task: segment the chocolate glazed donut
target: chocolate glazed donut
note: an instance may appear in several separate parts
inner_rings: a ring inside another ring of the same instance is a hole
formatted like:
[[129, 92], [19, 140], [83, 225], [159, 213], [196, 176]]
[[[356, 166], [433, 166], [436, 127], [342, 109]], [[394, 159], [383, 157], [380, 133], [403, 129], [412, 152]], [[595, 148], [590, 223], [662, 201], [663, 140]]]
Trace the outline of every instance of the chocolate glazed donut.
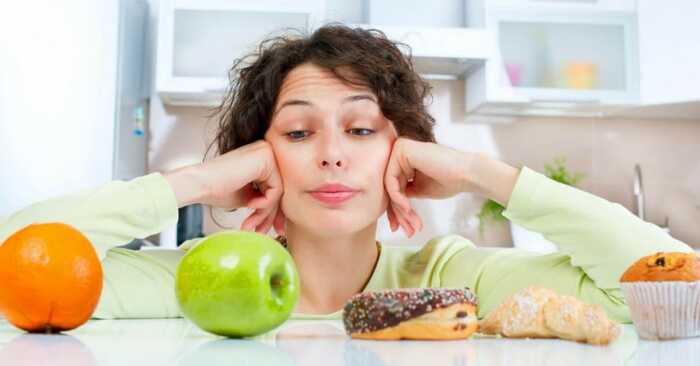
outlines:
[[355, 295], [348, 301], [343, 310], [343, 320], [346, 331], [352, 338], [393, 340], [398, 339], [424, 339], [428, 340], [469, 338], [477, 329], [478, 323], [476, 315], [477, 297], [467, 288], [459, 289], [437, 288], [418, 288], [416, 289], [398, 289], [360, 293]]

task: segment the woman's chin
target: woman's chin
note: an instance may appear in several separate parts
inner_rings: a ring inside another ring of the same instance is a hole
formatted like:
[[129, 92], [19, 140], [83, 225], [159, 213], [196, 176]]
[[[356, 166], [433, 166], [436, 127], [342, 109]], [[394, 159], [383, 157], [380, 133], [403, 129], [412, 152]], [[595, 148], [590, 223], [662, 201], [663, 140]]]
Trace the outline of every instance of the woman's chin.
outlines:
[[318, 236], [325, 237], [336, 237], [350, 235], [366, 228], [367, 223], [356, 220], [350, 217], [340, 217], [332, 215], [320, 215], [308, 217], [305, 225], [308, 230]]
[[320, 221], [322, 222], [318, 222], [311, 223], [310, 229], [316, 233], [320, 236], [340, 236], [350, 234], [359, 230], [360, 229], [355, 229], [355, 225], [350, 224], [352, 223], [332, 222], [332, 223]]
[[[313, 202], [295, 206], [304, 208], [295, 212], [302, 213], [302, 216], [292, 215], [286, 215], [289, 221], [295, 222], [304, 227], [309, 231], [319, 236], [331, 236], [350, 235], [366, 229], [369, 226], [376, 223], [382, 213], [378, 211], [379, 207], [370, 209], [353, 205], [351, 201], [341, 205], [327, 205], [314, 199]], [[372, 217], [375, 219], [367, 221]]]

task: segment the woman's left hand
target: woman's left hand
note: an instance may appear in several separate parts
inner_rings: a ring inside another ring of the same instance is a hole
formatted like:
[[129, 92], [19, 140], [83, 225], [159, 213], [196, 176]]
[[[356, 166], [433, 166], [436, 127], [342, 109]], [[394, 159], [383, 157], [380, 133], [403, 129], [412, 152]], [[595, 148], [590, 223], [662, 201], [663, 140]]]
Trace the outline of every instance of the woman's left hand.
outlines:
[[469, 181], [468, 176], [469, 166], [474, 158], [473, 153], [459, 151], [452, 148], [429, 142], [422, 142], [404, 138], [398, 138], [394, 143], [385, 174], [384, 182], [390, 201], [387, 213], [391, 230], [396, 231], [400, 225], [409, 237], [413, 236], [415, 232], [420, 231], [423, 226], [422, 221], [410, 205], [409, 197], [438, 199], [451, 197], [459, 193], [469, 191]]

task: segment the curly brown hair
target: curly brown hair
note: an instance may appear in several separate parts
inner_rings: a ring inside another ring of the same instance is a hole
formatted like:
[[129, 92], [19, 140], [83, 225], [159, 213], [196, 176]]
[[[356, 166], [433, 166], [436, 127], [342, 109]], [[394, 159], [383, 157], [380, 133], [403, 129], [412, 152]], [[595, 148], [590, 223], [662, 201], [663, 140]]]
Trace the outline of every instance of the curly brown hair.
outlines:
[[[389, 40], [382, 31], [374, 29], [351, 28], [340, 24], [329, 24], [318, 29], [309, 36], [290, 30], [283, 36], [269, 38], [261, 42], [256, 51], [236, 60], [229, 71], [229, 86], [222, 102], [214, 111], [219, 121], [217, 134], [205, 153], [205, 159], [212, 146], [216, 144], [219, 155], [262, 139], [269, 128], [275, 104], [284, 79], [292, 69], [305, 63], [312, 63], [330, 71], [338, 78], [350, 84], [366, 87], [376, 94], [381, 111], [393, 124], [400, 136], [426, 142], [435, 142], [433, 131], [435, 120], [427, 111], [426, 100], [430, 95], [430, 85], [420, 77], [413, 67], [409, 46]], [[277, 235], [278, 242], [286, 247], [286, 237]], [[399, 47], [404, 47], [408, 52], [402, 53]], [[222, 227], [209, 212], [216, 225]]]
[[291, 70], [304, 63], [312, 63], [330, 71], [341, 80], [350, 84], [365, 87], [377, 94], [379, 107], [386, 118], [392, 121], [399, 135], [420, 141], [435, 142], [433, 131], [435, 120], [426, 110], [426, 98], [430, 96], [430, 85], [420, 77], [413, 67], [410, 52], [405, 56], [398, 47], [404, 44], [388, 40], [383, 32], [373, 29], [352, 28], [339, 24], [330, 24], [319, 28], [309, 36], [292, 32], [262, 41], [256, 51], [235, 61], [229, 72], [230, 84], [224, 99], [215, 111], [219, 120], [218, 132], [213, 143], [217, 144], [219, 155], [264, 138], [270, 124], [274, 107], [284, 79]]

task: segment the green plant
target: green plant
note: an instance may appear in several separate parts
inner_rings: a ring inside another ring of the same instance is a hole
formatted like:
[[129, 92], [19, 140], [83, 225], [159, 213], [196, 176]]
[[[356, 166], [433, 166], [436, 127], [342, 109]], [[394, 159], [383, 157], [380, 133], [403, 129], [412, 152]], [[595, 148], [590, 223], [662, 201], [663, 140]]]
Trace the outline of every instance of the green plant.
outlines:
[[490, 199], [487, 199], [483, 204], [480, 211], [477, 216], [479, 219], [479, 231], [481, 236], [483, 236], [484, 230], [484, 223], [488, 221], [496, 222], [499, 221], [505, 221], [506, 219], [501, 213], [506, 208], [497, 202]]
[[[566, 169], [566, 157], [556, 157], [552, 163], [544, 163], [545, 175], [551, 179], [563, 184], [574, 186], [586, 176], [581, 173], [571, 173]], [[479, 219], [479, 232], [483, 237], [484, 225], [487, 221], [495, 222], [508, 220], [501, 214], [505, 209], [505, 207], [498, 203], [488, 198], [483, 204], [477, 216]]]
[[553, 164], [549, 164], [545, 163], [545, 175], [552, 179], [556, 181], [567, 185], [574, 186], [584, 178], [584, 174], [578, 173], [573, 174], [568, 171], [566, 167], [566, 157], [558, 157], [560, 158], [555, 158]]

